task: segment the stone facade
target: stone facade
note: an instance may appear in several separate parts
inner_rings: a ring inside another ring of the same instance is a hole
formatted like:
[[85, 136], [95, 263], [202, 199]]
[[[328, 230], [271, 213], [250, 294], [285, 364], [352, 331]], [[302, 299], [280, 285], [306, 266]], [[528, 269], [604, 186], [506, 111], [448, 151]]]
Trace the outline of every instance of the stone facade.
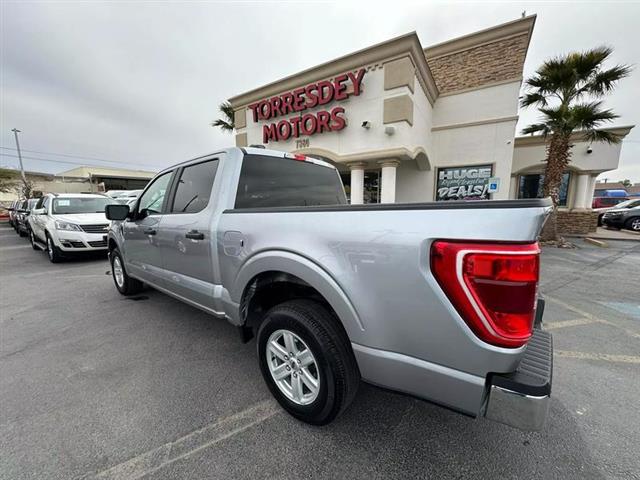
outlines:
[[596, 231], [597, 225], [598, 213], [593, 211], [582, 211], [558, 210], [557, 214], [558, 234], [588, 234]]
[[473, 88], [502, 81], [521, 77], [529, 38], [528, 34], [524, 34], [434, 58], [427, 58], [428, 64], [441, 94]]

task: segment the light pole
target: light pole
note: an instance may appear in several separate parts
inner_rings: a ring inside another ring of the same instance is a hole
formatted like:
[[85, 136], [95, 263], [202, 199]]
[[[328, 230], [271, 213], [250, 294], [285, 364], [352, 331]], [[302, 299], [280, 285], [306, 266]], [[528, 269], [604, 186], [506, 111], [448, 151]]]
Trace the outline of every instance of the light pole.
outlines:
[[12, 131], [14, 133], [16, 145], [19, 161], [22, 179], [26, 187], [27, 183], [27, 182], [25, 173], [22, 160], [19, 142], [18, 135], [21, 131], [16, 128], [13, 128]]

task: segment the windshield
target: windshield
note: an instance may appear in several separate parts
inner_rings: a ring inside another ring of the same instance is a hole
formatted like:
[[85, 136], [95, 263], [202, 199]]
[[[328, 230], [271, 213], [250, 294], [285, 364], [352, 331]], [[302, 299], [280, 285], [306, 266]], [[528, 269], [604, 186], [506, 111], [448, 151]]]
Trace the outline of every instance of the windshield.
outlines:
[[94, 213], [103, 213], [107, 205], [116, 203], [111, 198], [97, 197], [72, 197], [68, 198], [54, 198], [52, 206], [52, 214], [71, 214]]
[[632, 208], [638, 206], [640, 206], [640, 199], [631, 199], [629, 200], [623, 201], [616, 205], [616, 209], [621, 208]]

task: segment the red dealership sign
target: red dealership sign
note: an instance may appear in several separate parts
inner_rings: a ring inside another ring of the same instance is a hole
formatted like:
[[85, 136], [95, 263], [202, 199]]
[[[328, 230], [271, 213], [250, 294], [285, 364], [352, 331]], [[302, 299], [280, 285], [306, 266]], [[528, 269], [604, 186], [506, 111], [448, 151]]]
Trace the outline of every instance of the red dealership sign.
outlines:
[[323, 110], [313, 113], [301, 113], [306, 110], [329, 104], [334, 101], [341, 101], [353, 96], [359, 96], [361, 92], [362, 82], [365, 72], [364, 68], [354, 73], [350, 72], [336, 76], [333, 81], [320, 81], [247, 106], [253, 112], [253, 122], [263, 121], [294, 114], [298, 115], [263, 125], [263, 144], [272, 141], [285, 141], [291, 138], [297, 138], [302, 135], [307, 136], [325, 132], [342, 130], [346, 125], [344, 117], [344, 108], [339, 106], [334, 107], [330, 110]]

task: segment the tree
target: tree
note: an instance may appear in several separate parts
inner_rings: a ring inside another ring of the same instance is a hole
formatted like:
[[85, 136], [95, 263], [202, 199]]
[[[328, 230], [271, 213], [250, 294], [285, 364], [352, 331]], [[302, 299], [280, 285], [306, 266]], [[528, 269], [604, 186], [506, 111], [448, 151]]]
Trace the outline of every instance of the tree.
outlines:
[[220, 114], [222, 114], [222, 118], [217, 119], [210, 125], [214, 127], [219, 127], [223, 132], [227, 132], [231, 133], [235, 129], [234, 116], [234, 110], [229, 102], [224, 102], [219, 105]]
[[633, 185], [629, 179], [625, 179], [619, 182], [625, 187], [625, 188], [633, 186]]
[[15, 190], [19, 193], [20, 197], [29, 199], [33, 197], [34, 182], [28, 179], [21, 182], [15, 186]]
[[4, 168], [0, 168], [0, 193], [7, 193], [13, 191], [15, 188], [18, 175], [16, 171], [9, 169]]
[[571, 160], [571, 134], [575, 131], [579, 131], [582, 138], [592, 142], [618, 143], [621, 138], [610, 132], [599, 129], [604, 123], [609, 122], [618, 117], [612, 110], [603, 108], [602, 98], [613, 90], [619, 80], [630, 74], [631, 68], [625, 65], [619, 65], [604, 70], [604, 63], [612, 53], [612, 49], [608, 47], [599, 47], [585, 52], [574, 52], [548, 60], [537, 70], [533, 76], [525, 81], [525, 94], [521, 102], [521, 107], [537, 106], [542, 116], [539, 122], [526, 127], [522, 132], [526, 134], [540, 133], [547, 139], [546, 162], [543, 186], [543, 194], [552, 198], [553, 210], [542, 235], [542, 240], [558, 240], [556, 221], [558, 201], [562, 176]]

